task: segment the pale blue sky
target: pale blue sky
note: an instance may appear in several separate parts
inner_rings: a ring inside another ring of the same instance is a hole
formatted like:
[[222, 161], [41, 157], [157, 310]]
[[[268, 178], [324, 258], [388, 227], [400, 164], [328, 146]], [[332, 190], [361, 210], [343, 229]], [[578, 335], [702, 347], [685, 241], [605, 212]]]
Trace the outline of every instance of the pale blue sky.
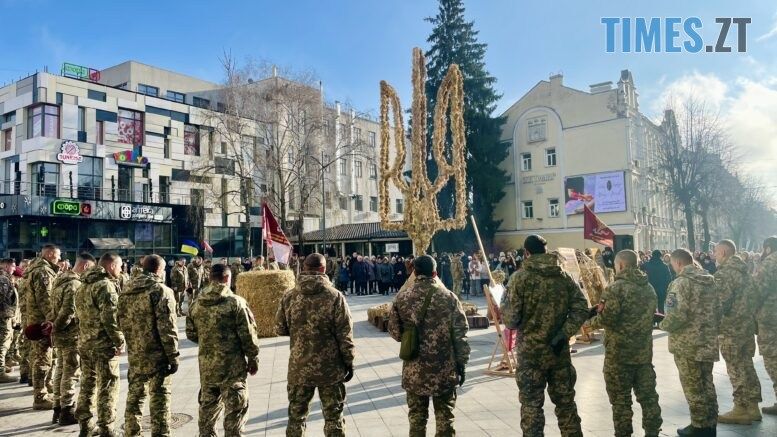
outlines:
[[[92, 1], [0, 0], [3, 34], [0, 85], [47, 66], [56, 72], [65, 61], [100, 69], [131, 59], [214, 81], [222, 79], [218, 58], [225, 49], [242, 58], [248, 56], [290, 66], [314, 70], [323, 81], [328, 99], [348, 101], [360, 109], [375, 114], [379, 104], [378, 81], [386, 79], [398, 89], [404, 104], [409, 103], [410, 54], [413, 46], [425, 47], [430, 25], [422, 20], [436, 12], [436, 0], [223, 1]], [[589, 84], [610, 80], [617, 82], [621, 68], [632, 69], [640, 96], [641, 109], [651, 115], [660, 112], [666, 90], [681, 91], [694, 84], [727, 114], [732, 110], [732, 121], [748, 138], [742, 146], [764, 151], [777, 167], [777, 127], [770, 129], [763, 124], [777, 125], [777, 108], [770, 97], [777, 97], [777, 4], [772, 0], [641, 1], [570, 1], [466, 0], [467, 19], [474, 20], [482, 41], [488, 44], [486, 63], [504, 97], [498, 106], [502, 111], [540, 80], [547, 79], [550, 74], [563, 72], [566, 85], [586, 90]], [[747, 54], [706, 54], [605, 53], [605, 30], [600, 18], [605, 17], [700, 17], [705, 25], [701, 32], [706, 44], [715, 42], [718, 27], [714, 17], [750, 17]], [[752, 119], [753, 112], [765, 117], [744, 128], [738, 118]]]

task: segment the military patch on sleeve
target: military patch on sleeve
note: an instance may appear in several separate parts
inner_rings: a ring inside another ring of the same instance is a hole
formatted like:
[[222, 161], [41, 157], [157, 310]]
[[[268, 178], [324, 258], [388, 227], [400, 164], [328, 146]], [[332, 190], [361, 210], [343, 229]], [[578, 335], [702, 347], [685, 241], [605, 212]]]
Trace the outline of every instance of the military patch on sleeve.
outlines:
[[44, 286], [48, 287], [50, 282], [50, 280], [48, 276], [43, 276], [42, 278], [42, 282]]
[[676, 297], [674, 293], [669, 293], [666, 299], [665, 306], [668, 308], [673, 308], [677, 305], [677, 301]]

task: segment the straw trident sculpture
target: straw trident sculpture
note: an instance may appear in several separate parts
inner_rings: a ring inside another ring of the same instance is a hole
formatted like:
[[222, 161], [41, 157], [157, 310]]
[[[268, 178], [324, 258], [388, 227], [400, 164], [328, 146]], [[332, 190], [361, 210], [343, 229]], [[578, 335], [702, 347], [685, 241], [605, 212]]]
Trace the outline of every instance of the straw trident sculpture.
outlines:
[[[425, 254], [436, 231], [464, 228], [466, 220], [466, 185], [465, 136], [463, 116], [463, 81], [461, 73], [456, 63], [450, 66], [439, 88], [435, 107], [432, 152], [438, 168], [438, 174], [435, 181], [430, 181], [426, 169], [427, 147], [426, 137], [427, 129], [427, 102], [425, 92], [426, 73], [424, 56], [418, 47], [413, 52], [413, 89], [411, 155], [412, 180], [408, 181], [403, 177], [406, 156], [405, 133], [401, 106], [395, 89], [386, 82], [381, 80], [381, 153], [380, 157], [381, 175], [379, 186], [381, 224], [385, 229], [406, 231], [412, 240], [415, 254]], [[455, 215], [441, 219], [437, 203], [437, 195], [449, 182], [451, 178], [455, 186]], [[390, 180], [402, 192], [406, 204], [403, 222], [393, 222], [389, 220], [390, 205], [388, 192]], [[389, 162], [390, 133], [389, 113], [390, 109], [393, 123], [395, 156], [393, 163]], [[449, 161], [446, 155], [445, 146], [448, 120], [450, 121], [452, 144]]]

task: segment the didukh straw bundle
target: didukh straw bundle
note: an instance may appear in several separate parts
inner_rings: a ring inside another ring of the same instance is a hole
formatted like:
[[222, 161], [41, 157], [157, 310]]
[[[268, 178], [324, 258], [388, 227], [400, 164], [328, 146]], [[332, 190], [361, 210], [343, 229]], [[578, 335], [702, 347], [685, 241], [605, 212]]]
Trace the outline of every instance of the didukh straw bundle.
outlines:
[[275, 337], [275, 319], [281, 298], [285, 292], [295, 287], [295, 280], [293, 272], [289, 270], [268, 270], [264, 271], [252, 271], [240, 273], [237, 277], [237, 283], [238, 295], [245, 298], [256, 320], [258, 337]]

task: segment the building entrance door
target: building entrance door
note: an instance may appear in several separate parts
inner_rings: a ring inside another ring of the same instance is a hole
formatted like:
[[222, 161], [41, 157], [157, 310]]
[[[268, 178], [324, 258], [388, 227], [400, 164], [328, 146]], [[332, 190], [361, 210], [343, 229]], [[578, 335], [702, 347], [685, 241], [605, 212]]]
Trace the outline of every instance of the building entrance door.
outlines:
[[133, 167], [118, 165], [118, 201], [133, 201], [133, 173], [134, 169]]

